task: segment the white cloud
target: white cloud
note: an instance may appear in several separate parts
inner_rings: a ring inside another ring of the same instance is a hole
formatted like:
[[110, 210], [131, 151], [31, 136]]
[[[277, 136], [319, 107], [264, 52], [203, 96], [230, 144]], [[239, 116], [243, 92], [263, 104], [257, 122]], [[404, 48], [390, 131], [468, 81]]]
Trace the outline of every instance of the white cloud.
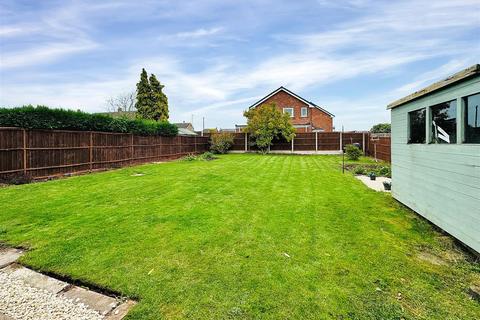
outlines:
[[194, 38], [192, 39], [210, 36], [218, 33], [222, 31], [224, 29], [219, 27], [218, 27], [208, 29], [202, 28], [191, 31], [185, 32], [180, 32], [174, 35], [177, 37], [183, 39], [190, 38]]
[[[179, 120], [189, 120], [189, 115], [194, 114], [197, 118], [205, 115], [220, 126], [230, 126], [241, 121], [241, 113], [251, 101], [283, 84], [302, 95], [303, 90], [321, 87], [335, 82], [341, 84], [341, 80], [356, 79], [374, 75], [380, 77], [390, 72], [402, 73], [406, 66], [416, 62], [433, 61], [433, 65], [444, 63], [441, 67], [413, 78], [403, 85], [379, 96], [333, 97], [307, 97], [326, 105], [328, 110], [337, 115], [335, 122], [356, 129], [369, 128], [369, 121], [385, 120], [388, 114], [384, 106], [399, 95], [410, 91], [466, 66], [479, 55], [480, 45], [466, 42], [462, 36], [479, 29], [478, 1], [414, 1], [379, 3], [353, 0], [340, 3], [353, 10], [363, 8], [359, 17], [342, 24], [332, 24], [330, 28], [308, 33], [271, 34], [268, 41], [261, 39], [270, 48], [264, 56], [245, 59], [240, 55], [256, 44], [247, 42], [238, 47], [226, 47], [239, 51], [238, 55], [212, 50], [192, 68], [189, 64], [197, 48], [186, 48], [173, 52], [161, 49], [152, 54], [152, 50], [124, 58], [124, 68], [117, 68], [104, 76], [98, 76], [103, 71], [87, 70], [75, 80], [60, 76], [50, 83], [38, 83], [26, 81], [8, 81], [3, 74], [0, 103], [4, 105], [16, 105], [24, 103], [38, 103], [84, 109], [90, 111], [101, 111], [106, 97], [130, 90], [138, 80], [139, 71], [143, 67], [155, 74], [166, 85], [173, 116]], [[93, 36], [96, 26], [87, 19], [93, 15], [100, 19], [129, 19], [137, 9], [125, 2], [118, 3], [110, 2], [102, 6], [93, 6], [76, 3], [53, 12], [40, 15], [38, 24], [31, 25], [28, 33], [23, 24], [2, 26], [4, 34], [37, 34], [40, 26], [42, 36], [48, 37], [48, 41], [22, 50], [2, 52], [1, 62], [3, 67], [17, 68], [54, 62], [59, 58], [105, 47]], [[175, 45], [184, 42], [205, 49], [212, 41], [234, 37], [249, 37], [232, 30], [241, 30], [243, 26], [235, 26], [224, 20], [211, 18], [217, 27], [191, 28], [162, 37]], [[179, 11], [192, 14], [209, 7], [195, 3]], [[152, 7], [147, 16], [154, 16], [160, 11]], [[153, 39], [145, 39], [145, 46], [151, 49], [148, 42], [158, 37], [158, 33], [154, 33]], [[322, 6], [335, 6], [332, 2], [319, 1]], [[256, 20], [252, 11], [246, 10], [251, 20]], [[167, 15], [181, 14], [172, 9]], [[276, 17], [257, 17], [267, 21]], [[112, 47], [120, 52], [125, 48]], [[276, 50], [278, 43], [282, 49]]]

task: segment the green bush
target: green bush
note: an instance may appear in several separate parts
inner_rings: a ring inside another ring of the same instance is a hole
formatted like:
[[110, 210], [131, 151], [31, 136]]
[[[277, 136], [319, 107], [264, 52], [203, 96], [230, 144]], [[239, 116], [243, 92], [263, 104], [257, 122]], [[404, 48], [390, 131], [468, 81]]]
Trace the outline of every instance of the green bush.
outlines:
[[390, 177], [391, 175], [390, 168], [387, 166], [382, 166], [384, 167], [380, 167], [377, 172], [377, 175], [380, 176]]
[[110, 116], [101, 114], [91, 114], [79, 111], [75, 111], [62, 109], [53, 109], [43, 106], [34, 107], [31, 105], [17, 108], [0, 108], [0, 127], [17, 127], [29, 129], [56, 129], [86, 131], [99, 131], [108, 132], [131, 133], [139, 135], [151, 135], [174, 136], [178, 134], [178, 128], [173, 124], [166, 122], [158, 122], [150, 120], [119, 118], [114, 118]]
[[362, 152], [359, 148], [355, 146], [350, 144], [351, 145], [346, 145], [345, 149], [347, 157], [350, 160], [358, 160], [362, 154]]
[[227, 152], [231, 147], [233, 145], [234, 139], [234, 135], [230, 133], [226, 132], [220, 133], [215, 133], [211, 135], [211, 145], [210, 150], [215, 153], [223, 154]]
[[361, 166], [357, 166], [354, 170], [354, 174], [360, 175], [364, 175], [366, 173], [366, 169], [365, 168]]
[[217, 159], [217, 158], [213, 153], [209, 152], [206, 152], [202, 154], [198, 157], [202, 160], [209, 161]]
[[196, 156], [193, 154], [189, 154], [181, 158], [182, 161], [193, 161], [197, 160], [197, 156]]

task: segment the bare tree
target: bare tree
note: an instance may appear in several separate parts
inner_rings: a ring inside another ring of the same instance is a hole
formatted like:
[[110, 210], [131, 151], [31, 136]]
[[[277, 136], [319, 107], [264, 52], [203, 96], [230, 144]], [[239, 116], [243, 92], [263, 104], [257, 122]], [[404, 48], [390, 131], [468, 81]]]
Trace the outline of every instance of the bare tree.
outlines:
[[124, 93], [118, 95], [114, 97], [107, 99], [106, 104], [106, 109], [110, 112], [129, 112], [136, 111], [135, 105], [136, 99], [136, 93], [137, 92], [133, 91], [132, 92]]

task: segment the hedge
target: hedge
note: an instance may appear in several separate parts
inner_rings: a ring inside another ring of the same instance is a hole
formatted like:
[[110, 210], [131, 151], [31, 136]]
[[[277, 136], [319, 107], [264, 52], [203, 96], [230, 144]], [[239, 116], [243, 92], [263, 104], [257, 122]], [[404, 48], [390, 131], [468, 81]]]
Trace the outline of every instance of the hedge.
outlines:
[[150, 120], [138, 119], [116, 118], [107, 115], [99, 114], [91, 114], [79, 111], [75, 111], [62, 109], [53, 109], [43, 106], [34, 107], [31, 105], [15, 108], [0, 108], [0, 127], [19, 127], [29, 129], [56, 129], [86, 131], [99, 131], [108, 132], [131, 133], [139, 135], [151, 135], [174, 136], [178, 134], [178, 128], [173, 124], [166, 122], [158, 122]]

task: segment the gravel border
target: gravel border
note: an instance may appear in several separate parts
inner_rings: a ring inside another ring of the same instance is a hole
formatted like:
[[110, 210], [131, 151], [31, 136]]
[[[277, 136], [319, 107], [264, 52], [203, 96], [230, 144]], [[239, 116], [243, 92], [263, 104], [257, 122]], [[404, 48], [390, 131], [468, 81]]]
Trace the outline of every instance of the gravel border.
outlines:
[[70, 299], [55, 294], [50, 292], [32, 287], [24, 282], [21, 278], [12, 273], [8, 273], [0, 271], [0, 312], [15, 319], [24, 319], [28, 320], [41, 319], [61, 320], [65, 319], [86, 320], [99, 320], [104, 318], [101, 314], [82, 303], [77, 303]]

